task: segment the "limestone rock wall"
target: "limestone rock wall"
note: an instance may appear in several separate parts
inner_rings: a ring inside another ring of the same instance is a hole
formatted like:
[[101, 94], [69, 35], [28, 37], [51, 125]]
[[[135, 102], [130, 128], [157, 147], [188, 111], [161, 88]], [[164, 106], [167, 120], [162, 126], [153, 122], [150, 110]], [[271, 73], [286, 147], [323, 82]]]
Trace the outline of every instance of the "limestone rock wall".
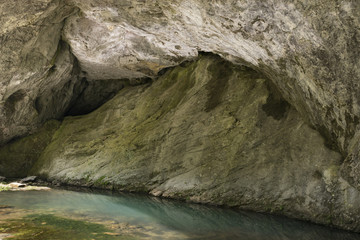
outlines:
[[313, 2], [309, 1], [203, 1], [199, 0], [187, 1], [159, 1], [75, 1], [82, 14], [73, 16], [67, 20], [63, 35], [67, 42], [72, 46], [72, 50], [89, 77], [97, 79], [107, 78], [153, 76], [163, 67], [175, 65], [185, 59], [190, 59], [196, 56], [198, 51], [213, 52], [235, 63], [244, 64], [267, 74], [278, 87], [286, 99], [297, 108], [299, 112], [336, 144], [341, 151], [346, 152], [349, 143], [355, 132], [360, 114], [358, 101], [359, 97], [358, 82], [360, 74], [359, 49], [360, 25], [359, 20], [360, 4], [356, 1], [329, 2], [325, 0]]
[[[175, 66], [198, 57], [199, 52], [212, 52], [238, 66], [247, 66], [267, 76], [273, 86], [268, 93], [254, 98], [258, 104], [267, 106], [262, 111], [271, 113], [275, 109], [290, 109], [286, 119], [293, 115], [302, 127], [308, 129], [300, 132], [312, 132], [305, 122], [325, 138], [327, 146], [341, 153], [342, 157], [330, 155], [326, 149], [316, 159], [305, 164], [312, 167], [328, 158], [327, 164], [336, 164], [328, 171], [319, 169], [318, 179], [327, 179], [327, 185], [335, 184], [331, 191], [346, 189], [350, 186], [360, 189], [360, 132], [359, 128], [360, 106], [359, 98], [360, 56], [360, 2], [351, 0], [338, 1], [274, 0], [259, 1], [241, 0], [208, 1], [202, 0], [153, 0], [149, 1], [137, 0], [114, 1], [110, 0], [58, 0], [10, 1], [0, 0], [0, 73], [0, 146], [14, 139], [33, 133], [46, 121], [53, 118], [61, 119], [68, 114], [72, 115], [87, 113], [102, 104], [126, 85], [146, 84], [151, 77], [157, 85], [157, 76], [162, 74], [166, 68]], [[204, 110], [208, 115], [218, 105], [227, 84], [226, 69], [222, 69], [222, 82], [212, 83], [200, 91], [213, 91], [204, 109], [198, 108], [195, 102], [185, 110], [178, 112], [174, 119], [185, 119]], [[123, 97], [116, 109], [127, 103], [133, 109], [143, 108], [145, 113], [158, 105], [138, 105], [146, 96], [135, 91], [147, 91], [147, 85], [122, 90]], [[174, 102], [187, 96], [182, 88], [168, 97]], [[357, 190], [352, 189], [337, 197], [356, 199]], [[166, 187], [161, 185], [154, 188], [160, 194], [167, 195], [171, 182]], [[111, 117], [107, 113], [108, 119], [90, 120], [104, 128]], [[65, 176], [72, 173], [61, 174], [47, 165], [50, 176]], [[178, 143], [174, 140], [166, 141], [169, 149], [176, 149]], [[135, 131], [126, 137], [132, 139], [141, 138], [141, 133]], [[132, 159], [131, 155], [113, 155], [114, 159]], [[75, 155], [83, 148], [84, 155], [89, 154], [86, 146], [80, 144]], [[136, 119], [146, 117], [135, 115], [130, 124], [137, 124]], [[169, 89], [158, 90], [156, 97], [166, 93]], [[357, 212], [350, 206], [345, 212], [352, 214]], [[214, 154], [207, 156], [211, 160], [221, 158]], [[101, 147], [103, 142], [95, 142], [90, 146]], [[325, 219], [304, 214], [304, 218]], [[181, 163], [174, 161], [168, 168], [175, 167]], [[276, 129], [276, 122], [265, 126]], [[256, 123], [258, 116], [248, 115]], [[107, 138], [116, 138], [110, 130]], [[239, 106], [242, 100], [233, 95]], [[271, 101], [270, 92], [278, 98]], [[71, 120], [65, 120], [64, 125], [71, 123], [76, 117]], [[133, 165], [120, 165], [129, 170]], [[246, 102], [249, 108], [255, 105], [250, 102]], [[117, 111], [117, 117], [122, 116], [122, 111]], [[334, 203], [344, 206], [335, 198]], [[270, 101], [269, 105], [265, 104], [265, 97]], [[333, 176], [341, 180], [332, 182]], [[213, 145], [221, 144], [213, 139]], [[352, 223], [336, 223], [347, 226]], [[240, 198], [243, 204], [247, 197]], [[277, 112], [273, 118], [278, 121]], [[192, 79], [184, 78], [185, 83]], [[189, 89], [194, 87], [178, 86]], [[322, 138], [312, 137], [316, 141]], [[100, 163], [92, 167], [101, 167]], [[336, 209], [336, 205], [332, 205], [331, 209]], [[241, 143], [246, 147], [247, 141]], [[235, 156], [230, 154], [229, 160]], [[105, 154], [108, 159], [113, 158]]]
[[[1, 20], [1, 71], [3, 75], [1, 82], [1, 107], [8, 101], [9, 109], [17, 107], [17, 111], [1, 111], [1, 142], [5, 142], [17, 135], [25, 134], [39, 120], [32, 106], [42, 86], [59, 88], [56, 83], [70, 80], [71, 60], [67, 66], [53, 68], [60, 37], [69, 44], [86, 77], [93, 80], [150, 77], [154, 77], [162, 68], [176, 65], [187, 59], [192, 59], [197, 56], [198, 51], [213, 52], [235, 63], [244, 64], [265, 73], [278, 87], [283, 95], [308, 121], [325, 135], [346, 156], [350, 150], [349, 146], [359, 141], [353, 137], [358, 125], [359, 111], [357, 81], [359, 77], [359, 20], [360, 4], [356, 1], [329, 2], [325, 0], [313, 2], [296, 0], [290, 1], [203, 1], [199, 0], [185, 1], [116, 1], [39, 0], [30, 2], [15, 4], [2, 1], [0, 6], [4, 15]], [[60, 73], [55, 77], [48, 76], [49, 71], [56, 69]], [[58, 110], [58, 115], [64, 114]]]
[[185, 199], [197, 202], [226, 205], [267, 212], [275, 212], [298, 218], [355, 230], [359, 230], [360, 193], [346, 182], [339, 174], [342, 155], [325, 147], [324, 140], [320, 134], [305, 123], [299, 113], [285, 101], [271, 85], [268, 79], [252, 70], [235, 66], [213, 56], [203, 56], [197, 61], [169, 71], [152, 84], [124, 88], [111, 100], [95, 111], [87, 115], [66, 118], [48, 146], [29, 174], [39, 175], [45, 178], [70, 184], [149, 193], [158, 196]]
[[[1, 74], [0, 83], [0, 145], [14, 138], [28, 134], [38, 127], [44, 121], [52, 118], [61, 116], [66, 108], [66, 104], [70, 101], [74, 84], [73, 73], [75, 61], [67, 45], [60, 42], [64, 19], [75, 11], [73, 6], [66, 5], [65, 1], [52, 1], [48, 0], [40, 1], [9, 1], [1, 0], [0, 5], [0, 11], [2, 15], [0, 21], [0, 70]], [[55, 99], [51, 94], [58, 95]]]

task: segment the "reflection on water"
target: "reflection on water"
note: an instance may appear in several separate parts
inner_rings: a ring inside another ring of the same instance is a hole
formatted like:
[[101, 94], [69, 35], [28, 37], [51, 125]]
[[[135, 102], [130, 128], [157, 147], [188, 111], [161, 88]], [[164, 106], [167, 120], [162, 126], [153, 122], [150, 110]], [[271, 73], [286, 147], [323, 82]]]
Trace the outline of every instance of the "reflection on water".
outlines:
[[[53, 190], [49, 191], [9, 192], [0, 192], [0, 205], [10, 205], [18, 208], [31, 210], [36, 213], [46, 214], [50, 213], [55, 214], [81, 217], [90, 221], [107, 222], [137, 226], [137, 232], [148, 231], [144, 236], [157, 236], [153, 239], [258, 239], [304, 239], [308, 240], [313, 239], [321, 240], [336, 239], [360, 239], [360, 234], [346, 232], [285, 218], [248, 212], [240, 212], [229, 209], [224, 209], [194, 204], [189, 204], [175, 201], [161, 200], [157, 198], [128, 194], [107, 195], [94, 193], [77, 192], [64, 190]], [[150, 230], [154, 234], [149, 234]]]

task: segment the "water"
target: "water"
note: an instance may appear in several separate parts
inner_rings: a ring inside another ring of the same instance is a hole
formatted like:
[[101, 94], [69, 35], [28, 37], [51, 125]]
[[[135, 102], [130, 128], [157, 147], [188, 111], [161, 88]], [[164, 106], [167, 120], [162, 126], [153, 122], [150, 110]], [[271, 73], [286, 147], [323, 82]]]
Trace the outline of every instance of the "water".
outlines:
[[32, 214], [49, 214], [91, 222], [100, 223], [118, 232], [134, 236], [138, 239], [238, 239], [260, 240], [264, 239], [268, 240], [303, 239], [309, 240], [313, 239], [320, 240], [342, 239], [351, 240], [360, 239], [360, 235], [304, 222], [276, 216], [232, 210], [160, 199], [151, 197], [128, 194], [104, 194], [63, 190], [46, 191], [0, 192], [0, 205], [6, 205], [13, 206], [16, 210], [20, 209]]

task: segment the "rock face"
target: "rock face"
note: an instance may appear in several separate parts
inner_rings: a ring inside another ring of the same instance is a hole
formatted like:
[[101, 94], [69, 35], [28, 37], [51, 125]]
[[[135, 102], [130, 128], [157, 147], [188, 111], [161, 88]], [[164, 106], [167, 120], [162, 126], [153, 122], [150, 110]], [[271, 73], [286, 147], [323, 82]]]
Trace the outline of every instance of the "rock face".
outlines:
[[[111, 102], [87, 116], [66, 118], [35, 167], [35, 172], [66, 181], [84, 181], [88, 175], [89, 183], [113, 182], [117, 187], [130, 190], [141, 189], [165, 196], [189, 197], [198, 201], [241, 205], [252, 209], [283, 208], [286, 214], [325, 223], [326, 215], [334, 225], [359, 230], [356, 205], [360, 188], [360, 132], [359, 128], [360, 106], [359, 82], [360, 72], [360, 1], [318, 1], [278, 0], [255, 1], [155, 0], [151, 1], [45, 0], [7, 2], [0, 0], [0, 10], [3, 14], [0, 21], [0, 145], [4, 144], [15, 138], [36, 132], [43, 123], [50, 119], [61, 119], [66, 115], [87, 114], [114, 96], [118, 90], [123, 89]], [[157, 80], [163, 69], [197, 58], [199, 52], [212, 52], [238, 66], [246, 66], [264, 74], [269, 80], [266, 84], [248, 70], [242, 70], [219, 60], [202, 59], [182, 69], [176, 69]], [[284, 187], [277, 190], [267, 185], [267, 181]], [[11, 162], [5, 158], [0, 163], [11, 168]], [[154, 84], [148, 87], [146, 78], [155, 79]], [[254, 168], [254, 173], [249, 177], [245, 170]], [[220, 182], [212, 183], [215, 174], [219, 175]], [[284, 204], [286, 198], [300, 203]], [[325, 138], [325, 144], [333, 150], [326, 149], [319, 134]], [[234, 192], [233, 201], [225, 192]], [[107, 170], [112, 163], [114, 173]], [[236, 174], [232, 176], [230, 169], [235, 169]], [[187, 77], [175, 76], [177, 72]], [[64, 169], [64, 161], [70, 168]], [[135, 87], [125, 86], [143, 84]]]
[[[89, 81], [83, 76], [77, 62], [66, 43], [61, 40], [62, 30], [67, 17], [79, 11], [77, 7], [68, 1], [48, 0], [26, 2], [18, 1], [0, 1], [0, 10], [3, 14], [0, 21], [0, 70], [1, 74], [0, 85], [0, 146], [10, 140], [33, 132], [46, 121], [53, 118], [60, 119], [69, 111], [73, 114], [81, 107], [81, 100], [85, 97], [88, 103], [85, 112], [92, 110], [97, 107], [123, 86], [123, 81], [104, 81], [103, 86], [90, 96], [89, 95], [97, 84]], [[80, 112], [84, 112], [83, 107]], [[77, 107], [73, 106], [78, 103]]]
[[71, 98], [75, 81], [73, 77], [75, 59], [70, 52], [67, 44], [60, 42], [64, 19], [74, 12], [74, 7], [68, 6], [60, 1], [43, 0], [34, 2], [12, 1], [0, 1], [0, 10], [3, 14], [0, 21], [0, 70], [1, 74], [0, 87], [0, 145], [15, 137], [30, 133], [46, 120], [62, 116]]
[[247, 65], [267, 74], [278, 87], [286, 99], [308, 120], [334, 142], [340, 150], [346, 152], [357, 127], [360, 114], [358, 101], [359, 95], [357, 84], [360, 75], [359, 44], [360, 39], [359, 20], [360, 4], [354, 1], [330, 2], [324, 0], [315, 2], [289, 1], [210, 1], [124, 1], [117, 3], [110, 1], [79, 1], [75, 2], [83, 14], [70, 17], [65, 24], [63, 36], [70, 45], [82, 68], [89, 78], [100, 79], [108, 78], [153, 76], [163, 67], [177, 64], [184, 59], [193, 58], [201, 51], [216, 53], [233, 62]]
[[[359, 63], [359, 20], [360, 4], [355, 1], [329, 2], [324, 0], [314, 3], [298, 1], [222, 1], [213, 2], [197, 0], [187, 1], [95, 1], [63, 1], [40, 0], [30, 3], [15, 4], [2, 1], [1, 8], [6, 14], [1, 20], [1, 35], [2, 59], [0, 67], [3, 74], [0, 96], [3, 104], [7, 103], [7, 112], [2, 113], [2, 142], [6, 142], [13, 137], [27, 132], [35, 122], [39, 122], [36, 112], [27, 105], [34, 105], [39, 91], [45, 92], [44, 87], [58, 90], [63, 89], [62, 103], [65, 107], [72, 89], [71, 84], [64, 90], [61, 83], [69, 81], [72, 68], [72, 56], [65, 61], [55, 52], [68, 54], [68, 47], [59, 48], [60, 35], [71, 47], [72, 52], [76, 57], [86, 78], [90, 80], [153, 77], [163, 68], [179, 64], [185, 59], [191, 59], [197, 56], [197, 51], [203, 51], [216, 53], [233, 62], [247, 65], [267, 74], [278, 87], [285, 98], [308, 120], [332, 140], [345, 155], [350, 151], [349, 146], [358, 125], [359, 112], [357, 80], [360, 76]], [[66, 111], [59, 109], [54, 113], [46, 113], [49, 118], [61, 116]], [[48, 76], [50, 70], [56, 70], [54, 76]], [[58, 103], [53, 106], [63, 105]], [[55, 64], [55, 60], [61, 61]]]
[[220, 204], [262, 211], [272, 211], [295, 217], [352, 229], [360, 230], [357, 225], [350, 222], [358, 222], [360, 193], [340, 177], [339, 172], [342, 155], [325, 147], [323, 139], [320, 134], [305, 123], [298, 112], [283, 99], [264, 76], [244, 67], [237, 67], [213, 56], [203, 56], [197, 61], [169, 71], [152, 84], [126, 88], [122, 90], [111, 100], [95, 111], [85, 116], [67, 117], [40, 158], [29, 173], [45, 178], [72, 184], [133, 191], [150, 192], [157, 196], [177, 198], [206, 203]]
[[55, 132], [60, 126], [60, 122], [52, 120], [44, 124], [44, 125], [38, 132], [34, 134], [17, 140], [1, 148], [0, 149], [0, 176], [3, 175], [8, 177], [15, 178], [26, 177], [27, 173], [38, 159], [44, 150], [51, 141], [52, 137]]

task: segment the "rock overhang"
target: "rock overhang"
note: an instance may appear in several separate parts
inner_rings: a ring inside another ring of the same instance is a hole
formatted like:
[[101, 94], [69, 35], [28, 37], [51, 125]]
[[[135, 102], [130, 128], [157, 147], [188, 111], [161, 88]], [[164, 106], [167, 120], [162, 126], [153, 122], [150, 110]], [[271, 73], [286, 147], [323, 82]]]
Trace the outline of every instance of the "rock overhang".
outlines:
[[[80, 80], [79, 71], [73, 71], [74, 62], [79, 62], [80, 72], [90, 80], [149, 77], [155, 78], [161, 69], [177, 65], [184, 61], [196, 58], [199, 51], [212, 52], [234, 63], [246, 65], [264, 73], [269, 77], [285, 99], [298, 110], [303, 117], [334, 143], [347, 159], [350, 167], [345, 175], [352, 176], [354, 183], [358, 182], [355, 172], [357, 161], [358, 126], [360, 113], [358, 80], [360, 76], [359, 43], [359, 4], [353, 1], [329, 2], [324, 0], [316, 2], [290, 1], [223, 1], [212, 2], [199, 0], [185, 1], [98, 1], [94, 0], [86, 1], [73, 0], [65, 1], [50, 0], [32, 2], [14, 7], [2, 2], [1, 9], [8, 14], [3, 18], [0, 31], [2, 46], [1, 70], [4, 74], [0, 84], [0, 96], [2, 107], [0, 111], [0, 142], [4, 143], [15, 137], [28, 134], [36, 129], [46, 118], [38, 117], [48, 113], [37, 113], [34, 104], [45, 86], [50, 92], [54, 89], [62, 89], [68, 94], [59, 94], [54, 96], [65, 96], [60, 101], [70, 104], [75, 97], [73, 87], [65, 88], [66, 83], [75, 86]], [[48, 74], [52, 60], [57, 48], [60, 35], [69, 45], [75, 61], [65, 61], [62, 68], [57, 67], [57, 74]], [[22, 98], [16, 102], [15, 111], [12, 115], [4, 112], [4, 105], [13, 93], [24, 93]], [[65, 114], [69, 106], [62, 106], [54, 116], [60, 117]], [[58, 104], [50, 98], [49, 103]]]

